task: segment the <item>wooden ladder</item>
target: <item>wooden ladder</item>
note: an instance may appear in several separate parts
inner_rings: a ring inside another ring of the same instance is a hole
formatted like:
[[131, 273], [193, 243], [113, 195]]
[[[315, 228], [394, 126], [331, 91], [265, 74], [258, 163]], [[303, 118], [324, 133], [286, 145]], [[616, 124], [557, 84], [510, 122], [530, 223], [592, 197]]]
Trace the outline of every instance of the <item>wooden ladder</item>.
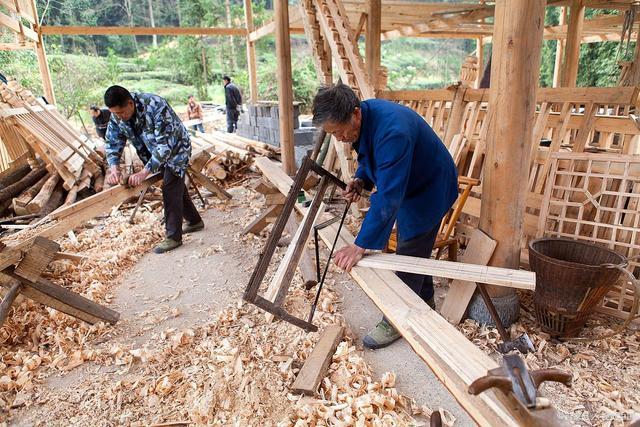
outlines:
[[[313, 0], [312, 2], [315, 6], [315, 15], [323, 36], [328, 41], [333, 57], [337, 58], [336, 64], [340, 75], [344, 83], [352, 87], [361, 99], [375, 98], [375, 91], [365, 70], [364, 63], [360, 54], [353, 30], [350, 25], [347, 15], [341, 2], [334, 0]], [[303, 1], [303, 7], [309, 18], [309, 9], [308, 5], [312, 1]]]
[[316, 7], [313, 0], [301, 0], [300, 5], [302, 18], [305, 34], [311, 45], [314, 60], [319, 80], [325, 83], [332, 82], [332, 62], [331, 52], [326, 49], [325, 44], [326, 40], [322, 34], [318, 20]]

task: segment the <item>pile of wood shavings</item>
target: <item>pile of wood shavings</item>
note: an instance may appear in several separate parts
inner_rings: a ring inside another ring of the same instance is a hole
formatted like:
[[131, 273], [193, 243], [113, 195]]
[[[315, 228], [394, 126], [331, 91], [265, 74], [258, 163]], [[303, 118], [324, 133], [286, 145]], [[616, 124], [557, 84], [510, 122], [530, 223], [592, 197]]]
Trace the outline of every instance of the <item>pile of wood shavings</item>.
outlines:
[[[629, 329], [623, 333], [613, 337], [587, 343], [554, 340], [548, 334], [541, 331], [532, 314], [533, 303], [530, 295], [523, 293], [521, 297], [521, 321], [511, 326], [511, 337], [517, 337], [526, 331], [533, 343], [537, 352], [528, 354], [524, 357], [530, 369], [556, 368], [571, 372], [573, 376], [573, 383], [571, 389], [557, 383], [547, 383], [541, 388], [544, 395], [549, 398], [552, 404], [564, 417], [576, 425], [622, 426], [640, 416], [640, 392], [637, 387], [640, 377], [640, 331]], [[501, 341], [497, 331], [494, 327], [481, 326], [470, 319], [457, 326], [465, 336], [490, 355], [498, 362], [501, 358], [495, 346]], [[617, 328], [621, 322], [604, 315], [594, 314], [580, 336], [587, 337], [596, 337], [605, 335]]]
[[[422, 425], [413, 416], [431, 414], [431, 410], [398, 393], [395, 387], [395, 376], [389, 372], [378, 381], [374, 380], [368, 367], [347, 336], [338, 349], [317, 399], [290, 395], [289, 387], [318, 339], [319, 333], [309, 334], [284, 322], [267, 322], [263, 312], [250, 305], [239, 303], [224, 310], [208, 325], [192, 329], [168, 329], [153, 335], [144, 344], [119, 344], [114, 337], [114, 328], [102, 325], [91, 326], [24, 300], [18, 311], [27, 316], [36, 314], [24, 330], [38, 330], [34, 341], [27, 335], [16, 338], [9, 334], [2, 336], [10, 342], [11, 362], [1, 366], [12, 382], [8, 390], [0, 394], [6, 408], [13, 406], [13, 413], [27, 406], [32, 420], [55, 420], [66, 425], [109, 425], [116, 424], [145, 425], [170, 421], [183, 421], [197, 424], [309, 426], [322, 425]], [[78, 235], [78, 243], [65, 242], [63, 250], [91, 255], [103, 261], [77, 267], [67, 262], [56, 264], [52, 276], [56, 281], [99, 301], [108, 301], [112, 295], [110, 287], [117, 277], [159, 238], [157, 220], [153, 219], [154, 227], [128, 227], [125, 218], [116, 218]], [[330, 276], [324, 289], [314, 322], [322, 328], [329, 324], [344, 324], [342, 316], [336, 312], [339, 302]], [[39, 380], [52, 371], [74, 369], [86, 371], [80, 384], [51, 390], [39, 387]], [[306, 315], [314, 293], [303, 289], [300, 278], [296, 276], [287, 301], [287, 310], [299, 316]], [[235, 202], [247, 203], [257, 211], [259, 200], [248, 191], [234, 192], [234, 202], [214, 207], [222, 211], [231, 211]], [[265, 243], [263, 236], [232, 236], [248, 245], [249, 251], [261, 249]], [[28, 386], [17, 385], [16, 377], [27, 370], [31, 372]], [[229, 221], [243, 223], [249, 218], [230, 212]], [[455, 421], [446, 410], [440, 410], [449, 426]], [[142, 244], [138, 249], [127, 252], [140, 239]], [[278, 248], [277, 256], [282, 256], [285, 248]], [[12, 415], [7, 410], [0, 417]], [[14, 321], [21, 323], [19, 315]]]
[[[17, 408], [29, 403], [34, 394], [35, 382], [53, 371], [68, 371], [88, 360], [93, 360], [98, 356], [95, 351], [85, 348], [85, 343], [107, 334], [110, 328], [103, 324], [90, 325], [26, 298], [19, 296], [0, 331], [0, 346], [2, 353], [0, 364], [0, 422], [8, 417], [10, 408]], [[160, 239], [160, 225], [156, 214], [148, 212], [139, 212], [135, 226], [128, 224], [128, 217], [117, 212], [102, 223], [79, 233], [74, 242], [68, 239], [61, 242], [62, 250], [84, 255], [88, 258], [79, 265], [63, 260], [52, 263], [49, 279], [99, 303], [108, 303], [112, 297], [113, 287], [123, 272], [135, 264], [142, 254]]]

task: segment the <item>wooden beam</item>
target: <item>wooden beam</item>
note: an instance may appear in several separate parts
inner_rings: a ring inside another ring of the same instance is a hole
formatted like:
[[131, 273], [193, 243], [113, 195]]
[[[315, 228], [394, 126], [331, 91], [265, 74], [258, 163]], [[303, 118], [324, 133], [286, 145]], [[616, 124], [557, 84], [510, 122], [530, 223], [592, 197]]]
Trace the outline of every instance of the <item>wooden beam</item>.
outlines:
[[366, 56], [365, 63], [370, 84], [374, 89], [377, 88], [377, 82], [381, 58], [381, 0], [367, 0], [367, 18], [365, 38], [366, 43], [365, 50]]
[[562, 72], [562, 86], [567, 87], [575, 87], [577, 78], [580, 52], [580, 41], [582, 37], [582, 32], [584, 21], [585, 8], [584, 4], [584, 0], [573, 0], [570, 9], [568, 33], [566, 42], [565, 53]]
[[80, 295], [41, 277], [35, 283], [19, 276], [9, 269], [0, 272], [0, 285], [7, 287], [7, 283], [14, 283], [15, 280], [20, 281], [24, 286], [20, 291], [21, 294], [35, 301], [77, 318], [86, 322], [92, 324], [104, 321], [114, 324], [119, 320], [119, 313], [113, 310], [96, 303]]
[[484, 66], [485, 68], [484, 59], [484, 42], [482, 37], [476, 38], [476, 54], [478, 62], [477, 61], [478, 68], [476, 80], [475, 85], [476, 89], [480, 87], [480, 83], [484, 74]]
[[258, 98], [257, 81], [257, 74], [256, 57], [255, 42], [250, 40], [250, 34], [254, 29], [251, 0], [244, 0], [244, 7], [246, 30], [247, 30], [246, 43], [247, 64], [249, 80], [250, 100], [252, 104], [257, 102]]
[[460, 262], [420, 258], [391, 254], [370, 254], [361, 259], [358, 265], [371, 268], [427, 275], [459, 280], [463, 280], [532, 291], [535, 291], [535, 273], [525, 270], [511, 269]]
[[[264, 37], [276, 32], [276, 19], [273, 19], [263, 26], [251, 31], [248, 36], [250, 41], [254, 42]], [[304, 28], [297, 25], [302, 18], [299, 10], [296, 6], [289, 12], [289, 34], [304, 34]]]
[[[539, 70], [545, 7], [546, 0], [497, 0], [496, 5], [492, 60], [491, 87], [489, 94], [489, 108], [494, 111], [495, 117], [491, 122], [487, 139], [480, 221], [480, 228], [499, 243], [489, 265], [517, 269], [520, 264], [520, 244], [523, 234], [522, 226], [524, 217], [529, 169], [529, 145], [532, 135], [536, 103], [536, 90], [538, 83], [538, 73], [530, 70]], [[514, 291], [507, 288], [490, 287], [489, 291], [494, 297]]]
[[117, 26], [55, 26], [43, 25], [41, 28], [43, 35], [168, 35], [188, 35], [221, 36], [247, 36], [247, 28], [209, 27], [139, 27]]
[[44, 91], [44, 95], [48, 103], [54, 105], [56, 104], [56, 99], [45, 47], [41, 29], [43, 28], [39, 26], [39, 20], [35, 0], [30, 0], [30, 3], [35, 20], [34, 28], [37, 32], [38, 36], [35, 46], [39, 69]]
[[344, 333], [344, 327], [337, 325], [329, 325], [324, 330], [321, 335], [310, 356], [308, 357], [291, 387], [291, 392], [297, 394], [314, 395], [331, 362], [333, 354], [334, 354], [338, 345], [341, 341]]
[[[554, 63], [553, 86], [555, 88], [560, 86], [560, 80], [563, 60], [564, 56], [566, 41], [562, 39], [558, 39], [556, 43], [556, 54]], [[567, 8], [562, 6], [559, 21], [559, 25], [564, 25], [566, 21], [567, 15]]]
[[296, 172], [294, 145], [293, 124], [293, 96], [290, 41], [288, 0], [275, 0], [276, 46], [276, 56], [278, 60], [278, 87], [280, 140], [282, 164], [284, 170], [288, 175], [292, 175]]

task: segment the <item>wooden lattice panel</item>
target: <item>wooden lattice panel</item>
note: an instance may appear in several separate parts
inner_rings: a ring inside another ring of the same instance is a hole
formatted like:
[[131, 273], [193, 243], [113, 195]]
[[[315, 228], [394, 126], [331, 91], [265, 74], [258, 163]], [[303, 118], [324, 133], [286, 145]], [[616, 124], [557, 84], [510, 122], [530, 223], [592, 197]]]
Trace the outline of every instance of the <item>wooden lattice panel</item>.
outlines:
[[[629, 269], [636, 277], [640, 277], [640, 261], [632, 258], [640, 254], [640, 156], [584, 153], [566, 153], [561, 152], [551, 154], [551, 164], [540, 214], [537, 237], [561, 237], [592, 242], [609, 248], [629, 258]], [[625, 319], [631, 309], [634, 290], [621, 280], [617, 286], [606, 296], [599, 310]]]

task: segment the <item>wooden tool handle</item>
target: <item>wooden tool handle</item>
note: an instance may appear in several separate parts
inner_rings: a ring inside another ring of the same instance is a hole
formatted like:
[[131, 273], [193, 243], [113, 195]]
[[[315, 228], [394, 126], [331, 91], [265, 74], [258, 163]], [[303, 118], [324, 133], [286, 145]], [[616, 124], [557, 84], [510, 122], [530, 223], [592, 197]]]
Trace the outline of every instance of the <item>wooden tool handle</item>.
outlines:
[[510, 379], [506, 377], [502, 376], [488, 375], [483, 377], [479, 378], [469, 385], [468, 392], [473, 395], [477, 395], [491, 388], [498, 388], [506, 394], [512, 391], [512, 384]]
[[563, 384], [568, 387], [571, 387], [572, 379], [572, 374], [558, 369], [539, 369], [541, 370], [531, 371], [529, 373], [537, 389], [543, 382], [548, 381], [558, 382]]

